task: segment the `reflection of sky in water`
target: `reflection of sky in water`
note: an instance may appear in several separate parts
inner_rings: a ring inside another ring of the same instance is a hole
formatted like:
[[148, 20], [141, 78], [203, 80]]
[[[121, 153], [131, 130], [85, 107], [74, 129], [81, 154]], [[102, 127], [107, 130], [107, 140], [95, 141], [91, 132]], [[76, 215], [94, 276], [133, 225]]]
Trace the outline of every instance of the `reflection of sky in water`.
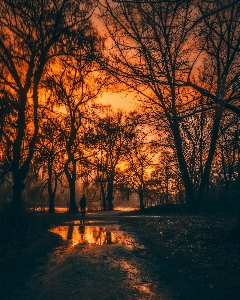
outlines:
[[[84, 225], [92, 223], [106, 223], [106, 221], [102, 220], [83, 220], [85, 221], [81, 220], [76, 220], [68, 222], [67, 222], [64, 224], [71, 225], [79, 225], [84, 223]], [[110, 222], [108, 220], [108, 223], [115, 223], [114, 221]]]
[[58, 234], [62, 237], [63, 240], [68, 241], [68, 245], [73, 247], [77, 245], [78, 244], [84, 243], [100, 245], [105, 244], [115, 244], [119, 242], [120, 240], [120, 233], [116, 231], [117, 232], [110, 231], [109, 228], [102, 226], [86, 226], [82, 224], [83, 225], [75, 226], [77, 225], [60, 226], [50, 229], [51, 232]]
[[[115, 224], [113, 226], [112, 224], [102, 225], [101, 223], [94, 226], [90, 225], [88, 220], [82, 221], [76, 221], [64, 226], [60, 226], [50, 229], [50, 231], [61, 236], [63, 240], [67, 242], [67, 246], [65, 252], [80, 244], [84, 244], [101, 245], [105, 244], [118, 245], [130, 251], [136, 249], [140, 250], [145, 248], [144, 246], [137, 243], [134, 238], [130, 236], [126, 233], [119, 230], [119, 226]], [[144, 298], [138, 298], [141, 299], [153, 299], [153, 294], [150, 279], [148, 278], [148, 274], [143, 274], [136, 263], [119, 257], [119, 259], [114, 263], [115, 267], [117, 264], [121, 270], [126, 274], [126, 284], [129, 285], [129, 281], [133, 287], [140, 292], [144, 294]], [[143, 281], [139, 280], [144, 277]]]

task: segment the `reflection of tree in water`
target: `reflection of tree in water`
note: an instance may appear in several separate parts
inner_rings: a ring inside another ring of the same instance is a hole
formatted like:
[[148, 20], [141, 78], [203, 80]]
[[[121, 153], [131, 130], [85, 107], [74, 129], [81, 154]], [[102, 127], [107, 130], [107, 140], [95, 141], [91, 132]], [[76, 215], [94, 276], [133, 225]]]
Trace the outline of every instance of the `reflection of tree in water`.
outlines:
[[112, 242], [112, 236], [111, 232], [106, 232], [106, 240], [105, 240], [107, 244], [111, 244]]
[[118, 242], [118, 237], [116, 233], [114, 232], [108, 231], [105, 227], [91, 226], [85, 226], [84, 221], [80, 221], [80, 225], [78, 226], [75, 225], [61, 226], [51, 229], [51, 233], [52, 232], [56, 233], [62, 236], [63, 240], [67, 241], [68, 246], [75, 246], [80, 243], [86, 243], [99, 245], [108, 244], [113, 244]]
[[101, 232], [102, 228], [100, 227], [95, 227], [93, 231], [93, 237], [96, 244], [101, 244]]
[[94, 243], [99, 245], [106, 244], [111, 244], [112, 242], [112, 236], [111, 232], [105, 232], [101, 231], [104, 229], [101, 227], [94, 227], [93, 232], [92, 230], [92, 235]]
[[67, 231], [67, 242], [69, 246], [72, 242], [73, 232], [74, 227], [71, 225], [69, 225]]
[[67, 240], [72, 239], [73, 231], [73, 226], [71, 225], [68, 226], [67, 239], [69, 239]]

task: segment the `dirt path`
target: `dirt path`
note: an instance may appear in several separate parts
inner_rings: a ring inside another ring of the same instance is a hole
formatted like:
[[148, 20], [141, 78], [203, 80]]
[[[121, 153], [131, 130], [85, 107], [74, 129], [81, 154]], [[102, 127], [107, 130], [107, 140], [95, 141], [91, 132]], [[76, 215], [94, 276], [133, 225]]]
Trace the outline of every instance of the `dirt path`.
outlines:
[[205, 299], [199, 293], [196, 288], [185, 282], [179, 279], [174, 268], [163, 261], [159, 262], [148, 250], [147, 247], [139, 242], [137, 234], [126, 229], [124, 231], [119, 224], [120, 217], [117, 212], [97, 213], [89, 213], [84, 219], [78, 216], [69, 222], [60, 222], [50, 230], [63, 238], [63, 245], [59, 247], [49, 254], [48, 260], [38, 261], [33, 273], [23, 289], [18, 292], [17, 296], [8, 299], [64, 300], [73, 299], [93, 300], [98, 299], [109, 299], [113, 300], [122, 299], [150, 299], [154, 300], [191, 299]]

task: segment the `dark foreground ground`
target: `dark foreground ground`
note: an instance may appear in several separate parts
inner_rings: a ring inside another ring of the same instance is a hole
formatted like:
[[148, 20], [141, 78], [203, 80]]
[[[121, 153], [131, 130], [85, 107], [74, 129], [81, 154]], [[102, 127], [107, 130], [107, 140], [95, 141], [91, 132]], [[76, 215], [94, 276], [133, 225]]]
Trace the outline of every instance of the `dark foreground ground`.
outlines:
[[[142, 215], [138, 212], [120, 213], [112, 212], [87, 214], [83, 222], [79, 223], [82, 219], [80, 215], [62, 214], [49, 215], [45, 214], [39, 214], [30, 218], [30, 227], [1, 234], [0, 247], [0, 300], [17, 299], [51, 299], [55, 300], [81, 299], [85, 300], [104, 299], [137, 299], [168, 300], [187, 299], [191, 300], [204, 299], [214, 300], [221, 299], [240, 300], [240, 239], [230, 232], [237, 226], [237, 215], [233, 212], [215, 213], [198, 213], [162, 211], [152, 211]], [[68, 234], [65, 240], [59, 235], [51, 232], [47, 229], [69, 224], [73, 224], [69, 227], [73, 228], [75, 223], [79, 225], [79, 229], [94, 226], [104, 233], [117, 232], [119, 241], [116, 245], [110, 240], [105, 240], [101, 246], [85, 241], [70, 245], [69, 241], [73, 237]]]

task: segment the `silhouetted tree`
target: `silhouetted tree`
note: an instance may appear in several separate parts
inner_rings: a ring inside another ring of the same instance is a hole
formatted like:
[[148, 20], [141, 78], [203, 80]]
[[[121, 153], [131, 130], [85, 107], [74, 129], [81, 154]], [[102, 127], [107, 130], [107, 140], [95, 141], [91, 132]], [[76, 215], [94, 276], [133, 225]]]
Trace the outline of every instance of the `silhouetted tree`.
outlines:
[[59, 129], [61, 126], [61, 120], [56, 116], [52, 113], [50, 114], [49, 110], [45, 111], [43, 109], [42, 113], [42, 117], [40, 123], [40, 128], [37, 141], [35, 147], [35, 151], [33, 161], [34, 166], [38, 171], [38, 177], [41, 173], [41, 185], [40, 189], [43, 190], [47, 188], [49, 199], [49, 213], [55, 213], [55, 198], [57, 190], [58, 182], [62, 183], [62, 179], [64, 171], [64, 155], [67, 155], [64, 151], [63, 142], [63, 137]]
[[[220, 4], [201, 4], [188, 1], [148, 2], [123, 2], [112, 5], [109, 1], [105, 1], [102, 17], [113, 41], [113, 46], [106, 62], [109, 69], [118, 79], [129, 87], [136, 90], [145, 102], [158, 107], [158, 111], [163, 114], [167, 121], [174, 143], [175, 151], [185, 188], [187, 205], [203, 204], [206, 200], [207, 192], [211, 167], [217, 143], [219, 128], [223, 113], [226, 108], [232, 109], [232, 103], [239, 98], [238, 80], [239, 76], [238, 68], [239, 60], [239, 4], [234, 1], [234, 5], [224, 6], [224, 1], [219, 1]], [[186, 136], [184, 132], [192, 133], [192, 131], [186, 130], [186, 126], [191, 127], [196, 125], [191, 117], [210, 109], [208, 126], [212, 124], [207, 152], [202, 163], [202, 174], [197, 191], [192, 181], [185, 147]]]
[[70, 35], [82, 32], [82, 26], [89, 16], [89, 10], [91, 6], [91, 1], [86, 1], [76, 0], [72, 1], [66, 0], [57, 1], [33, 0], [2, 0], [0, 9], [0, 89], [8, 93], [8, 107], [11, 107], [14, 111], [11, 116], [11, 122], [8, 127], [5, 127], [4, 143], [7, 144], [9, 171], [12, 173], [13, 181], [12, 207], [17, 214], [20, 210], [22, 205], [22, 192], [24, 188], [24, 181], [27, 175], [34, 152], [34, 148], [37, 138], [39, 126], [39, 117], [38, 112], [39, 102], [41, 98], [41, 82], [48, 68], [54, 65], [54, 60], [58, 55], [67, 54], [65, 45], [71, 42]]
[[120, 172], [121, 166], [120, 166], [129, 149], [129, 145], [133, 136], [133, 132], [136, 121], [131, 116], [120, 110], [115, 112], [108, 106], [101, 106], [101, 112], [97, 118], [95, 118], [95, 131], [92, 136], [92, 140], [93, 142], [92, 147], [94, 147], [93, 152], [94, 156], [88, 161], [96, 170], [96, 179], [100, 185], [103, 204], [104, 209], [113, 210], [113, 194], [117, 172]]
[[218, 143], [217, 142], [216, 150], [211, 173], [211, 177], [215, 177], [215, 181], [217, 175], [219, 187], [214, 187], [217, 191], [217, 197], [223, 198], [226, 205], [228, 201], [229, 196], [231, 197], [235, 196], [239, 194], [239, 190], [235, 186], [231, 192], [230, 189], [231, 185], [237, 180], [238, 176], [238, 160], [239, 138], [239, 122], [238, 117], [234, 114], [230, 112], [224, 114], [224, 116], [220, 127]]
[[138, 194], [139, 198], [139, 204], [140, 210], [144, 210], [144, 197], [148, 196], [148, 192], [149, 188], [148, 184], [151, 177], [151, 173], [155, 167], [159, 149], [154, 142], [154, 138], [149, 126], [141, 124], [139, 116], [138, 118], [139, 125], [134, 127], [132, 138], [128, 144], [129, 150], [127, 154], [124, 158], [124, 164], [125, 168], [123, 172], [124, 174], [122, 179], [126, 186]]
[[106, 74], [102, 70], [101, 74], [98, 60], [101, 55], [101, 41], [89, 22], [88, 26], [85, 26], [84, 36], [79, 47], [71, 50], [72, 59], [66, 56], [58, 60], [58, 70], [51, 70], [46, 81], [46, 87], [51, 92], [50, 97], [55, 106], [62, 110], [60, 131], [64, 140], [63, 147], [65, 148], [66, 156], [64, 163], [64, 171], [68, 181], [70, 193], [69, 211], [74, 212], [78, 210], [75, 197], [76, 191], [76, 183], [81, 163], [84, 162], [85, 133], [88, 132], [88, 126], [91, 122], [91, 116], [89, 113], [90, 102], [93, 102], [97, 98], [108, 81]]

